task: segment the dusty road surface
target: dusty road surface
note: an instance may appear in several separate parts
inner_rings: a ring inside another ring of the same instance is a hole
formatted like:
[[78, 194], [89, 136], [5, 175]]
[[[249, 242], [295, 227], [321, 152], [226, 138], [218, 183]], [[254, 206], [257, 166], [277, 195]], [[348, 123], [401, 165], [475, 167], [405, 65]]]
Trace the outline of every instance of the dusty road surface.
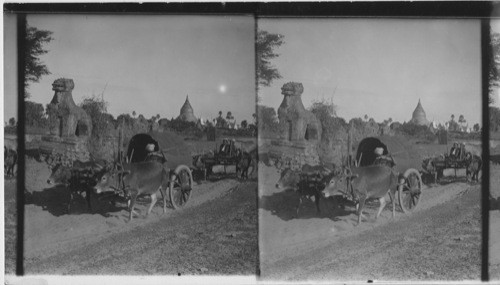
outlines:
[[4, 179], [4, 220], [5, 226], [4, 231], [5, 261], [5, 274], [15, 274], [16, 268], [16, 257], [17, 227], [16, 229], [17, 224], [16, 195], [17, 183], [16, 179]]
[[139, 216], [129, 223], [125, 204], [115, 208], [103, 203], [96, 213], [87, 213], [83, 198], [80, 204], [81, 212], [75, 206], [75, 212], [69, 215], [64, 212], [67, 189], [49, 188], [43, 183], [47, 178], [48, 170], [44, 165], [32, 160], [27, 160], [27, 191], [32, 195], [25, 209], [25, 272], [29, 274], [85, 275], [89, 274], [150, 275], [188, 275], [205, 274], [210, 275], [227, 274], [254, 275], [257, 267], [258, 250], [256, 198], [257, 184], [255, 180], [242, 182], [235, 179], [227, 179], [195, 185], [190, 199], [185, 208], [177, 210], [167, 208], [167, 214], [162, 214], [161, 199], [148, 219], [143, 216], [149, 204], [149, 198], [145, 198], [138, 206]]
[[261, 279], [266, 280], [342, 280], [346, 281], [389, 280], [480, 280], [481, 258], [481, 235], [480, 186], [461, 182], [425, 187], [422, 198], [415, 212], [405, 215], [397, 206], [396, 219], [391, 219], [390, 202], [377, 221], [373, 220], [378, 206], [378, 201], [368, 204], [367, 211], [368, 220], [362, 222], [361, 226], [355, 226], [357, 219], [354, 208], [348, 206], [343, 210], [336, 208], [331, 200], [322, 199], [320, 205], [323, 213], [317, 214], [313, 201], [303, 203], [298, 217], [295, 216], [295, 208], [298, 202], [297, 193], [276, 189], [274, 185], [279, 178], [279, 174], [276, 169], [261, 165], [259, 175], [259, 237], [261, 253]]

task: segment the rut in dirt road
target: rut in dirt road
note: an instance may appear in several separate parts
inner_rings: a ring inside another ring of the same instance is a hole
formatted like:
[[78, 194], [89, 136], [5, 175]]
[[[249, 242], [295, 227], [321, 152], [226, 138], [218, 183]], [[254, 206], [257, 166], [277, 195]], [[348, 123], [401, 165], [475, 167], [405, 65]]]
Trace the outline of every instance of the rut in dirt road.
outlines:
[[285, 258], [270, 265], [262, 274], [264, 279], [313, 280], [417, 280], [479, 280], [481, 267], [481, 230], [480, 187], [471, 187], [453, 200], [445, 203], [380, 226], [352, 237], [342, 238], [326, 246], [322, 246], [312, 249], [306, 254]]
[[117, 234], [89, 246], [45, 259], [34, 259], [26, 262], [25, 269], [29, 274], [41, 273], [46, 274], [115, 274], [123, 275], [132, 274], [136, 275], [163, 274], [175, 275], [212, 274], [229, 274], [252, 275], [256, 274], [258, 252], [257, 227], [257, 207], [256, 202], [257, 182], [245, 182], [231, 189], [224, 196], [198, 206], [177, 211], [170, 217], [142, 226], [137, 227], [130, 231]]

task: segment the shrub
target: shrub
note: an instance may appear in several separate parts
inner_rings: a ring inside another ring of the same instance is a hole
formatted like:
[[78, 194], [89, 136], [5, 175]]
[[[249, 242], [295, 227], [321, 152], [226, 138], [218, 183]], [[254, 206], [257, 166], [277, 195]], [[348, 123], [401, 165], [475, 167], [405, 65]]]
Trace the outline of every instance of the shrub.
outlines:
[[42, 104], [29, 101], [25, 101], [25, 125], [28, 127], [41, 128], [48, 129], [48, 124], [49, 122], [44, 112], [44, 109]]
[[258, 122], [259, 122], [258, 126], [259, 132], [266, 131], [277, 133], [279, 132], [279, 125], [278, 120], [275, 109], [274, 108], [262, 105], [258, 105], [258, 111], [257, 109], [258, 117]]
[[5, 126], [4, 129], [4, 134], [17, 134], [17, 127], [15, 126]]
[[200, 139], [204, 136], [204, 130], [194, 122], [190, 122], [178, 119], [171, 118], [171, 120], [163, 119], [159, 120], [159, 127], [166, 131], [170, 131], [189, 137], [193, 138]]
[[489, 108], [489, 115], [490, 127], [489, 125], [490, 130], [495, 132], [500, 130], [500, 108], [491, 106]]
[[185, 121], [178, 119], [173, 119], [168, 123], [168, 127], [176, 132], [181, 133], [187, 131], [189, 131], [189, 129], [197, 129], [196, 124], [195, 122], [191, 122]]
[[473, 132], [469, 133], [463, 132], [449, 132], [448, 135], [451, 140], [480, 140], [482, 136], [481, 133], [482, 132]]
[[134, 119], [129, 115], [131, 114], [122, 114], [117, 117], [115, 128], [116, 128], [122, 125], [129, 127], [132, 127], [134, 124]]
[[428, 141], [432, 141], [436, 139], [436, 137], [430, 130], [428, 126], [423, 125], [419, 125], [409, 122], [407, 123], [405, 122], [398, 128], [398, 132], [401, 134], [420, 139], [424, 139]]
[[216, 127], [221, 128], [227, 128], [228, 126], [228, 124], [227, 120], [220, 116], [216, 118]]
[[241, 120], [241, 128], [243, 129], [247, 129], [248, 128], [248, 124], [247, 120], [243, 120], [242, 122]]
[[87, 113], [91, 117], [92, 121], [92, 137], [100, 138], [108, 134], [109, 134], [111, 128], [114, 128], [114, 120], [113, 116], [107, 113], [107, 107], [108, 103], [98, 97], [94, 95], [94, 96], [86, 98], [83, 101], [80, 105]]
[[365, 123], [362, 118], [352, 118], [349, 122], [349, 126], [350, 126], [355, 129], [361, 129], [365, 127]]
[[321, 121], [326, 120], [328, 119], [336, 116], [336, 106], [331, 102], [329, 102], [324, 99], [320, 100], [322, 101], [314, 100], [312, 106], [308, 109]]
[[218, 128], [217, 131], [218, 132], [218, 136], [224, 136], [243, 137], [252, 137], [256, 136], [256, 130], [254, 125], [250, 125], [248, 128], [244, 129], [236, 129], [222, 128]]
[[107, 113], [107, 107], [108, 103], [102, 99], [94, 95], [94, 96], [86, 98], [83, 101], [80, 105], [87, 113], [91, 117], [92, 121], [92, 131], [91, 135], [89, 139], [89, 151], [92, 156], [97, 157], [101, 157], [110, 151], [106, 150], [107, 146], [107, 138], [114, 133], [115, 125], [115, 121], [112, 115]]

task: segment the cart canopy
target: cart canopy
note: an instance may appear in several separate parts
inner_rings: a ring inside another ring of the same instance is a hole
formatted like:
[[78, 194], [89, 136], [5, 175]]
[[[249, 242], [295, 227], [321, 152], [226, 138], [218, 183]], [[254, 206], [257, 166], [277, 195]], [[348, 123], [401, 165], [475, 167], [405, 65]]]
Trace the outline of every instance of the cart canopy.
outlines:
[[414, 145], [407, 139], [401, 136], [382, 136], [378, 137], [367, 137], [360, 142], [357, 149], [356, 158], [357, 162], [361, 158], [360, 166], [365, 166], [372, 165], [377, 156], [375, 152], [377, 148], [383, 148], [383, 155], [391, 155], [396, 163], [394, 169], [399, 172], [403, 172], [410, 168], [420, 169], [421, 167], [422, 157]]
[[166, 132], [153, 132], [138, 134], [133, 136], [130, 141], [127, 150], [127, 157], [132, 157], [132, 162], [137, 162], [144, 161], [148, 153], [146, 149], [148, 144], [154, 144], [154, 151], [162, 151], [167, 159], [166, 166], [172, 169], [181, 164], [188, 166], [192, 165], [191, 151], [189, 147], [183, 139], [178, 135], [172, 132], [164, 131]]

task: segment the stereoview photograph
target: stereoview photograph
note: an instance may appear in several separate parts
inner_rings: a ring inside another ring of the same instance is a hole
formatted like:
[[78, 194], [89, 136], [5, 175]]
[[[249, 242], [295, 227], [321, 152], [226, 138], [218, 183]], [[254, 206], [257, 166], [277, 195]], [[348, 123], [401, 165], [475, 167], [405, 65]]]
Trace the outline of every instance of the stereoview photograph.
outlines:
[[499, 91], [500, 83], [500, 68], [499, 64], [500, 52], [500, 20], [496, 19], [492, 19], [490, 24], [491, 28], [491, 36], [490, 40], [493, 56], [491, 59], [493, 64], [490, 66], [489, 77], [490, 81], [489, 90], [489, 94], [490, 142], [489, 146], [490, 150], [490, 177], [489, 200], [489, 261], [488, 263], [490, 280], [500, 280], [500, 183], [500, 114], [500, 95]]
[[257, 51], [258, 98], [259, 200], [259, 238], [261, 279], [287, 281], [369, 281], [479, 280], [481, 276], [481, 101], [481, 32], [479, 20], [451, 19], [421, 19], [259, 18], [258, 22]]
[[[255, 275], [258, 266], [256, 113], [255, 104], [255, 22], [253, 17], [237, 16], [53, 15], [30, 14], [26, 16], [26, 37], [23, 46], [16, 49], [26, 51], [26, 88], [24, 93], [26, 141], [26, 158], [24, 225], [24, 273], [29, 274], [72, 275]], [[18, 22], [15, 16], [6, 16], [5, 41], [15, 43]], [[6, 197], [15, 197], [16, 173], [8, 170], [5, 187]], [[9, 93], [14, 99], [6, 102], [4, 120], [16, 117], [16, 90]], [[6, 217], [15, 220], [16, 199], [6, 199]], [[7, 251], [7, 273], [15, 273], [15, 250]], [[15, 120], [10, 123], [9, 138], [15, 140]], [[6, 240], [15, 240], [15, 231], [6, 231]], [[16, 155], [16, 147], [9, 147], [8, 155]], [[10, 86], [16, 86], [16, 77], [10, 77]], [[16, 63], [15, 48], [9, 56]]]

